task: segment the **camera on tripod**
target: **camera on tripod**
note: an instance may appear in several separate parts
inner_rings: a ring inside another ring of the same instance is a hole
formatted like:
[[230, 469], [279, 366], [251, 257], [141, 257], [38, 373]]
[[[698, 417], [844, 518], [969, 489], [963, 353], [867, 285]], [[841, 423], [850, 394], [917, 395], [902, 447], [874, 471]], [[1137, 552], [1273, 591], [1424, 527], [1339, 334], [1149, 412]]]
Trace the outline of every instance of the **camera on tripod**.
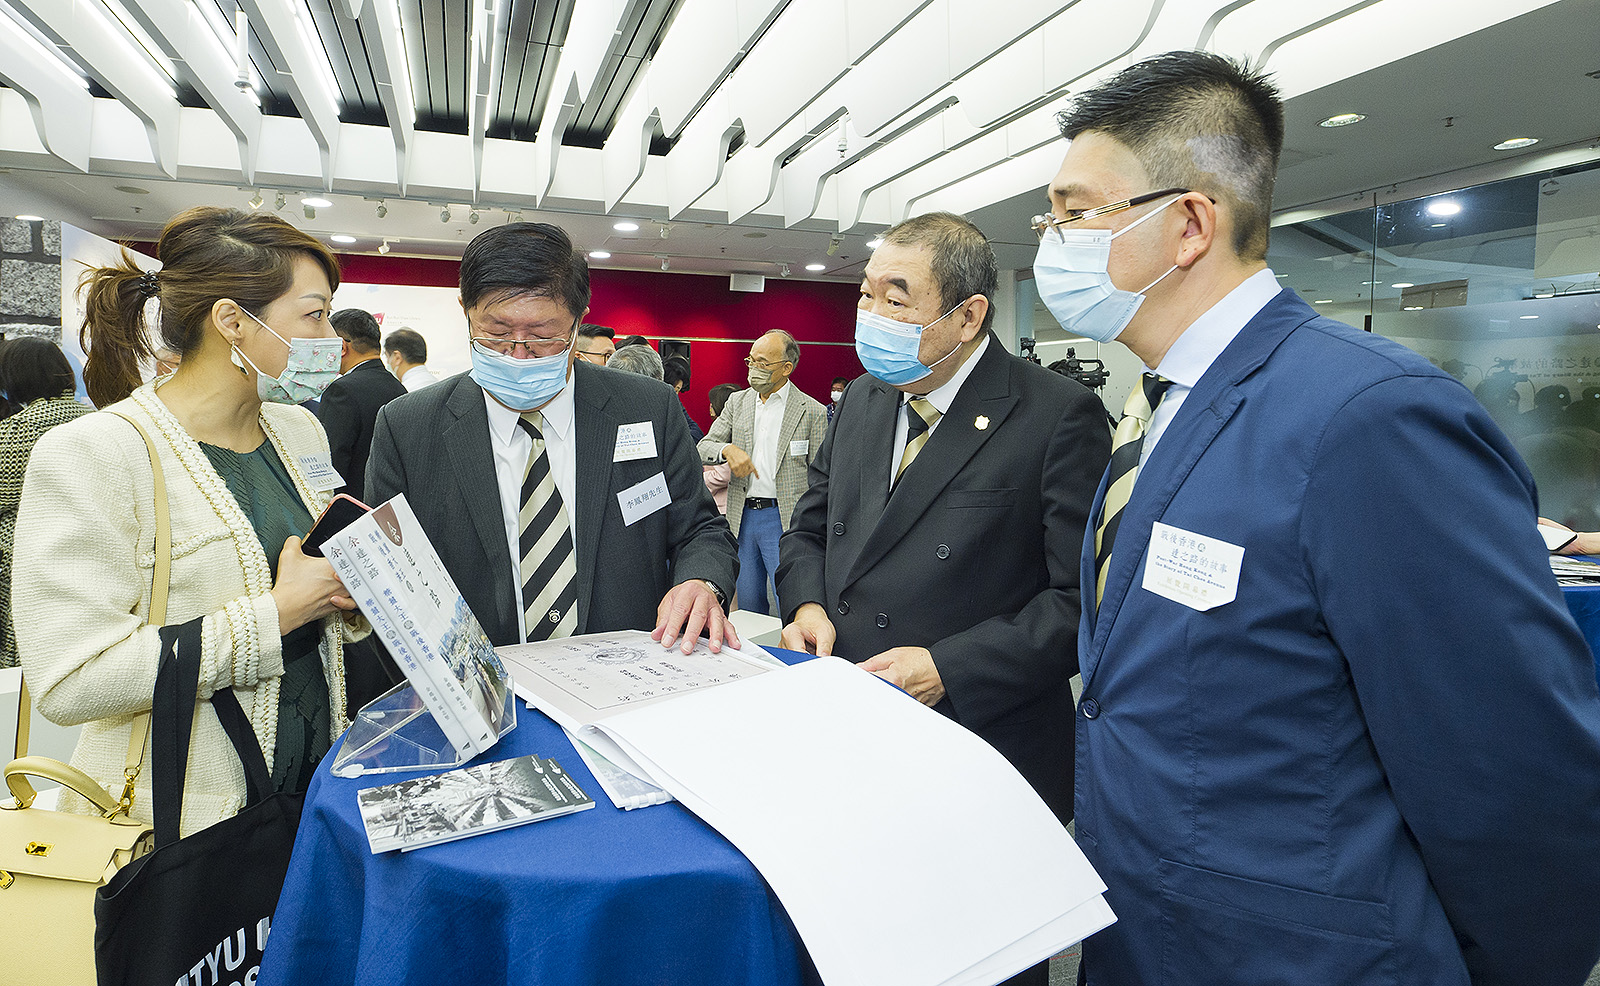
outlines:
[[[1075, 380], [1087, 388], [1097, 390], [1105, 386], [1109, 378], [1109, 373], [1103, 361], [1097, 358], [1081, 359], [1076, 357], [1075, 348], [1069, 347], [1066, 352], [1066, 357], [1049, 365], [1048, 369]], [[1019, 347], [1023, 358], [1036, 364], [1042, 364], [1035, 351], [1037, 340], [1031, 337], [1019, 337]]]

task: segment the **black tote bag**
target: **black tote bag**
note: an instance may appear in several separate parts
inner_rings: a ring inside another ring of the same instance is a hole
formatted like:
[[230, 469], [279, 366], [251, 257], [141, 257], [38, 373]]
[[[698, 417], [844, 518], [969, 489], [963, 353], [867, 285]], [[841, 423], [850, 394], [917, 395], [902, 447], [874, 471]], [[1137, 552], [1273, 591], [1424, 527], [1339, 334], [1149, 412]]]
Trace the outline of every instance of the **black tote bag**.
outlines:
[[264, 758], [247, 716], [230, 688], [215, 692], [210, 702], [244, 766], [248, 804], [238, 815], [179, 839], [184, 779], [196, 708], [201, 646], [199, 619], [183, 625], [161, 628], [162, 652], [152, 711], [152, 794], [156, 848], [123, 870], [97, 893], [95, 948], [99, 986], [166, 986], [175, 982], [222, 983], [253, 982], [286, 873], [303, 803], [303, 795], [274, 794]]

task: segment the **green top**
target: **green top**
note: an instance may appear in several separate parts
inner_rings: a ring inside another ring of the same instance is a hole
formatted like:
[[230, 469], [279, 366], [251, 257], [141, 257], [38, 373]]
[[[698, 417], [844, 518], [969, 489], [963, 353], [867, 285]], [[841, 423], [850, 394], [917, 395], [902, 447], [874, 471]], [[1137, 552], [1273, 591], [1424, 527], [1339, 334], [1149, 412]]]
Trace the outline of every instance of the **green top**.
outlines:
[[[283, 673], [280, 683], [277, 732], [272, 779], [276, 791], [301, 792], [307, 789], [317, 764], [330, 747], [330, 699], [319, 649], [322, 637], [321, 621], [311, 622], [282, 637]], [[288, 537], [306, 535], [313, 521], [270, 440], [264, 441], [254, 451], [242, 453], [200, 442], [200, 446], [254, 527], [275, 582], [278, 558]]]

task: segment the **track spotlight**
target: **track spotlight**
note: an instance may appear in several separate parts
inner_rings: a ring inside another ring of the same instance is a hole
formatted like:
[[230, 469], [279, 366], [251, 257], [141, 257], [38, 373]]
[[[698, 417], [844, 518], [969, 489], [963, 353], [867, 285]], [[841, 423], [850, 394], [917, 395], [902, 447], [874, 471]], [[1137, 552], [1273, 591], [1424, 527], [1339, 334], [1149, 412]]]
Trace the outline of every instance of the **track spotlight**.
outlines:
[[264, 200], [258, 189], [247, 203], [251, 210], [259, 209], [264, 204]]
[[303, 208], [304, 217], [308, 220], [313, 220], [316, 216], [316, 211], [314, 207], [310, 205], [304, 205]]
[[386, 255], [390, 252], [391, 248], [386, 237], [381, 243], [377, 250], [380, 255]]
[[384, 201], [380, 199], [375, 208], [375, 213], [377, 217], [381, 219], [386, 217], [388, 213], [387, 207]]
[[481, 220], [478, 212], [475, 208], [469, 214], [468, 220], [470, 224], [476, 224]]
[[842, 244], [842, 236], [836, 235], [831, 237], [829, 245], [826, 251], [827, 255], [834, 256]]
[[781, 263], [779, 266], [779, 272], [781, 277], [789, 277], [791, 272], [789, 265], [785, 263]]
[[285, 208], [286, 202], [286, 196], [281, 190], [276, 194], [274, 206], [275, 210], [280, 211]]
[[667, 255], [658, 255], [657, 256], [661, 263], [661, 271], [667, 271], [670, 267], [670, 261]]
[[449, 223], [451, 220], [451, 212], [449, 206], [445, 206], [441, 208], [440, 215], [440, 219], [441, 223]]

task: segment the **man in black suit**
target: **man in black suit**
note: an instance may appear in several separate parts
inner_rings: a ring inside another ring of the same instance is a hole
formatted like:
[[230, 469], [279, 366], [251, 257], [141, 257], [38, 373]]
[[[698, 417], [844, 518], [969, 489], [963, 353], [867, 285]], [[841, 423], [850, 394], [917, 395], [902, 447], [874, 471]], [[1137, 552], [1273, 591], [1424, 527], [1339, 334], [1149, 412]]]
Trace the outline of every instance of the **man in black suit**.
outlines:
[[1073, 701], [1069, 680], [1077, 669], [1075, 642], [1080, 613], [1078, 560], [1090, 504], [1110, 453], [1110, 436], [1102, 403], [1080, 384], [1008, 354], [988, 330], [997, 278], [995, 257], [984, 235], [960, 216], [938, 213], [909, 219], [888, 232], [866, 266], [857, 318], [857, 352], [870, 373], [849, 384], [827, 439], [810, 468], [810, 482], [781, 541], [777, 590], [785, 620], [783, 646], [850, 658], [979, 734], [1010, 760], [1064, 823], [1072, 811]]
[[471, 340], [472, 370], [390, 404], [379, 416], [366, 481], [368, 501], [377, 504], [403, 491], [461, 593], [495, 645], [625, 628], [652, 629], [665, 647], [681, 641], [686, 652], [706, 627], [713, 650], [739, 641], [723, 610], [737, 573], [737, 545], [704, 484], [699, 460], [675, 393], [662, 382], [574, 361], [576, 329], [587, 312], [590, 293], [587, 263], [560, 228], [540, 223], [511, 223], [487, 230], [468, 244], [460, 268], [460, 296]]
[[385, 404], [408, 391], [387, 369], [381, 359], [381, 337], [379, 325], [370, 313], [357, 309], [346, 309], [333, 314], [329, 322], [343, 342], [340, 376], [325, 390], [316, 413], [328, 435], [332, 464], [345, 483], [336, 492], [358, 495], [362, 492], [367, 463], [378, 413]]

